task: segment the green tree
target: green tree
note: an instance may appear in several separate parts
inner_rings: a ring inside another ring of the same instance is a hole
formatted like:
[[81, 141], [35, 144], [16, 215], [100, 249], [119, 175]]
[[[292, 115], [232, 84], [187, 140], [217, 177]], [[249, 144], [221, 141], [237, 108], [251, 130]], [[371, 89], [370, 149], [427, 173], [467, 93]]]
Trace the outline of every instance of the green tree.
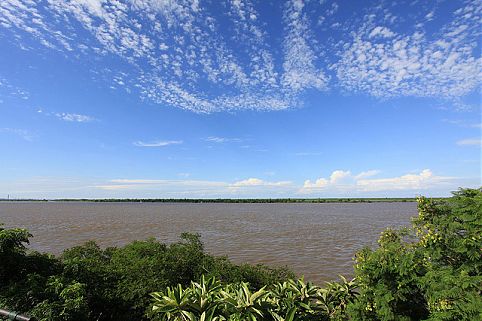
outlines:
[[419, 215], [413, 221], [413, 229], [386, 230], [379, 239], [379, 246], [376, 250], [364, 249], [356, 255], [355, 273], [359, 284], [360, 294], [357, 301], [350, 306], [350, 315], [356, 320], [482, 320], [482, 301], [481, 297], [482, 281], [481, 273], [482, 257], [482, 189], [460, 189], [450, 200], [436, 201], [421, 197], [418, 200]]
[[25, 244], [28, 244], [31, 235], [27, 230], [18, 228], [8, 229], [3, 228], [3, 224], [0, 224], [0, 284], [4, 284], [9, 281], [19, 279], [23, 273], [25, 253], [26, 253], [26, 248]]

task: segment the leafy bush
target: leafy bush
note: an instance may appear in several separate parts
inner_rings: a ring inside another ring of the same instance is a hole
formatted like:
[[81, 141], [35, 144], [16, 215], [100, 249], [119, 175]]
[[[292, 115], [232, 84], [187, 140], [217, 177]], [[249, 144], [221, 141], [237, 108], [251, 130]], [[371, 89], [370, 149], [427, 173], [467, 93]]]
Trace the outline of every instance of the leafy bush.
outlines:
[[248, 279], [255, 286], [261, 286], [286, 279], [295, 275], [286, 268], [271, 268], [264, 266], [236, 265], [223, 257], [215, 257], [205, 253], [199, 235], [186, 233], [181, 235], [181, 241], [169, 245], [163, 244], [153, 239], [133, 242], [123, 247], [101, 249], [94, 241], [67, 250], [59, 257], [27, 251], [25, 247], [31, 235], [24, 229], [4, 229], [0, 227], [0, 307], [25, 313], [36, 317], [40, 320], [58, 321], [107, 320], [125, 321], [138, 320], [147, 320], [146, 311], [150, 304], [150, 293], [162, 288], [179, 284], [186, 285], [205, 274], [216, 277], [225, 282], [235, 282]]
[[255, 291], [251, 291], [248, 283], [244, 282], [232, 283], [224, 285], [213, 277], [208, 279], [202, 276], [199, 283], [193, 282], [186, 289], [180, 284], [176, 287], [168, 287], [165, 292], [156, 292], [152, 294], [154, 301], [152, 308], [152, 316], [156, 319], [163, 321], [186, 321], [259, 320], [287, 321], [298, 320], [327, 320], [342, 319], [347, 305], [355, 299], [356, 295], [354, 291], [355, 284], [353, 281], [347, 282], [344, 278], [342, 283], [330, 283], [328, 287], [323, 289], [310, 283], [306, 283], [302, 280], [290, 280], [270, 286], [265, 286]]
[[375, 250], [364, 249], [356, 255], [355, 273], [359, 284], [360, 295], [358, 299], [349, 309], [353, 320], [482, 320], [482, 300], [481, 296], [482, 282], [481, 270], [482, 266], [482, 189], [464, 189], [454, 193], [453, 197], [447, 200], [438, 202], [422, 197], [418, 198], [418, 207], [419, 215], [413, 221], [413, 229], [386, 230], [379, 239], [379, 248]]
[[[62, 272], [62, 267], [59, 261], [52, 256], [35, 252], [28, 253], [25, 246], [31, 236], [26, 229], [5, 229], [0, 226], [0, 307], [8, 309], [13, 309], [21, 311], [28, 311], [33, 315], [40, 314], [46, 320], [67, 320], [76, 314], [70, 310], [75, 310], [74, 301], [79, 305], [81, 311], [85, 306], [82, 293], [74, 293], [78, 290], [82, 292], [81, 285], [74, 283], [62, 283], [59, 277]], [[80, 317], [75, 320], [82, 320]]]

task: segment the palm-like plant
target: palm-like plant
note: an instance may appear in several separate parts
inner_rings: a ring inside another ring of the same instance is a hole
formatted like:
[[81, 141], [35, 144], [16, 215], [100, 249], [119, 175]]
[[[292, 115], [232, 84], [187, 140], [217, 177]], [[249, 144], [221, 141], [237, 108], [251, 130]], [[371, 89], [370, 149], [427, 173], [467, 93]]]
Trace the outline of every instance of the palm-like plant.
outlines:
[[269, 293], [264, 286], [253, 294], [249, 288], [249, 284], [245, 282], [241, 282], [241, 283], [228, 286], [221, 293], [223, 300], [227, 305], [227, 310], [235, 312], [233, 315], [239, 316], [239, 320], [263, 320], [265, 313], [263, 313], [269, 304], [265, 299], [269, 294]]
[[344, 313], [346, 306], [356, 295], [354, 291], [355, 285], [354, 281], [348, 281], [343, 277], [341, 283], [329, 283], [327, 288], [323, 289], [301, 279], [275, 284], [269, 289], [265, 286], [254, 292], [250, 290], [249, 284], [245, 282], [223, 285], [213, 277], [207, 280], [203, 276], [199, 283], [192, 282], [190, 287], [183, 289], [180, 285], [175, 288], [167, 288], [166, 294], [157, 292], [152, 294], [154, 301], [152, 311], [164, 321], [250, 321], [264, 320], [280, 321], [307, 320], [322, 320], [335, 319]]
[[344, 314], [345, 311], [348, 304], [354, 300], [358, 293], [355, 290], [357, 286], [355, 278], [349, 281], [344, 277], [340, 275], [341, 282], [327, 282], [327, 287], [319, 289], [319, 294], [318, 299], [316, 303], [324, 312], [329, 318], [335, 320], [340, 319], [340, 316]]
[[161, 320], [178, 321], [209, 321], [226, 320], [221, 316], [216, 316], [216, 312], [222, 309], [224, 304], [220, 298], [221, 283], [213, 277], [207, 280], [202, 276], [199, 283], [191, 282], [191, 286], [184, 290], [180, 284], [175, 288], [166, 288], [166, 294], [157, 292], [151, 294], [154, 300], [152, 308], [152, 312], [161, 316]]
[[206, 280], [203, 274], [199, 283], [192, 282], [190, 290], [191, 290], [191, 308], [201, 315], [203, 314], [208, 315], [214, 314], [219, 305], [219, 294], [222, 287], [221, 283], [213, 277]]
[[162, 320], [177, 321], [195, 321], [195, 315], [189, 310], [192, 303], [192, 297], [190, 289], [183, 289], [179, 283], [177, 287], [168, 287], [165, 294], [160, 292], [155, 292], [150, 295], [154, 298], [154, 303], [152, 309], [155, 314], [160, 314]]

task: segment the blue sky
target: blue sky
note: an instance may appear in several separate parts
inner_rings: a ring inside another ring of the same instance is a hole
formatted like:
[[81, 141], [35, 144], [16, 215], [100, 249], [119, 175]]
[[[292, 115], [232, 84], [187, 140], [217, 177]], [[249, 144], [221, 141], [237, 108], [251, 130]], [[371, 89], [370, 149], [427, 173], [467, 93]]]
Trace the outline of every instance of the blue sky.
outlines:
[[2, 0], [0, 10], [0, 196], [44, 198], [161, 197], [376, 197], [428, 195], [443, 197], [459, 187], [481, 186], [481, 60], [480, 23], [482, 4], [478, 1], [246, 1], [106, 0]]

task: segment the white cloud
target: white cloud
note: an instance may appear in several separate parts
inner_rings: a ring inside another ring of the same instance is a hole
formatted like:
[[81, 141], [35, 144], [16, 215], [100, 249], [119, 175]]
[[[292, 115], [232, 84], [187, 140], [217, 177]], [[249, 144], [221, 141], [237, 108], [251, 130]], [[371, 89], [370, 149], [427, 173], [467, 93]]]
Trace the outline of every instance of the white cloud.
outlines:
[[432, 170], [426, 169], [417, 174], [406, 174], [398, 177], [374, 179], [361, 179], [356, 181], [356, 187], [362, 191], [378, 191], [401, 190], [416, 190], [427, 189], [435, 185], [446, 182], [454, 178], [449, 177], [433, 176]]
[[231, 182], [227, 181], [182, 179], [122, 178], [107, 180], [103, 180], [88, 178], [56, 177], [36, 177], [18, 180], [0, 180], [0, 194], [9, 194], [15, 198], [147, 198], [272, 198], [299, 197], [300, 193], [304, 197], [334, 197], [399, 196], [414, 196], [418, 194], [439, 196], [445, 195], [461, 186], [477, 188], [480, 184], [480, 178], [458, 178], [434, 175], [430, 170], [424, 170], [418, 173], [411, 173], [395, 177], [357, 179], [357, 175], [345, 177], [343, 182], [336, 179], [339, 175], [331, 175], [335, 179], [333, 184], [330, 178], [320, 179], [318, 184], [313, 183], [307, 184], [303, 187], [287, 181], [267, 181], [257, 178], [249, 178], [245, 180]]
[[425, 17], [426, 20], [429, 21], [433, 20], [434, 16], [434, 11], [432, 11], [428, 13]]
[[378, 170], [370, 170], [359, 173], [355, 177], [355, 179], [361, 179], [371, 177], [379, 174], [381, 172]]
[[443, 122], [462, 127], [469, 128], [482, 128], [482, 123], [475, 123], [463, 120], [457, 119], [442, 119]]
[[350, 171], [336, 170], [330, 175], [330, 183], [333, 184], [339, 183], [339, 182], [344, 180], [345, 179], [350, 177], [351, 176], [351, 172]]
[[343, 49], [340, 53], [340, 59], [334, 66], [340, 85], [348, 91], [360, 92], [383, 98], [404, 96], [427, 97], [454, 99], [465, 95], [477, 88], [480, 81], [482, 60], [476, 52], [477, 40], [480, 36], [479, 19], [482, 7], [479, 2], [474, 1], [454, 13], [452, 20], [441, 29], [439, 34], [431, 37], [422, 29], [417, 29], [412, 32], [395, 32], [379, 26], [374, 27], [374, 23], [380, 19], [376, 13], [371, 13], [365, 17], [365, 23], [352, 35], [352, 39], [344, 44]]
[[266, 181], [256, 178], [248, 178], [248, 179], [235, 182], [235, 183], [231, 184], [231, 186], [236, 187], [242, 187], [259, 186], [263, 186], [267, 187], [271, 186], [287, 186], [291, 185], [291, 182], [287, 181], [271, 182]]
[[116, 184], [114, 185], [96, 185], [95, 188], [111, 191], [119, 190], [123, 190], [132, 189], [137, 186], [128, 184], [124, 185], [120, 184]]
[[238, 142], [242, 142], [243, 140], [239, 138], [230, 138], [214, 136], [210, 136], [206, 138], [205, 141], [210, 142], [217, 143], [221, 143]]
[[[391, 6], [378, 5], [365, 7], [367, 13], [361, 25], [351, 17], [346, 19], [338, 15], [339, 5], [335, 2], [325, 7], [323, 19], [331, 20], [326, 26], [328, 34], [319, 34], [315, 24], [319, 17], [312, 3], [295, 0], [274, 4], [282, 7], [282, 15], [267, 21], [258, 3], [248, 0], [232, 0], [207, 6], [203, 2], [187, 0], [166, 1], [154, 0], [119, 1], [115, 0], [2, 0], [0, 4], [0, 29], [23, 49], [41, 52], [56, 50], [76, 59], [84, 56], [88, 67], [92, 69], [114, 89], [122, 88], [147, 100], [200, 113], [208, 113], [227, 110], [279, 110], [302, 106], [304, 94], [310, 90], [321, 91], [338, 86], [349, 92], [359, 92], [381, 98], [408, 96], [454, 99], [462, 97], [476, 89], [480, 82], [482, 60], [477, 50], [480, 36], [479, 19], [482, 7], [479, 1], [467, 1], [434, 33], [423, 28], [425, 21], [436, 18], [432, 12], [415, 13], [404, 18], [418, 17], [411, 28], [402, 30], [396, 23], [400, 18], [390, 12]], [[107, 64], [103, 71], [96, 70], [96, 62]], [[121, 59], [107, 59], [110, 54]]]
[[288, 2], [288, 9], [285, 15], [288, 33], [284, 43], [284, 48], [283, 77], [282, 82], [285, 87], [296, 93], [305, 89], [314, 88], [319, 90], [323, 90], [327, 88], [328, 77], [319, 69], [315, 66], [318, 57], [312, 46], [313, 40], [312, 32], [308, 23], [308, 19], [303, 11], [304, 5], [303, 1], [299, 0], [293, 0]]
[[166, 180], [162, 180], [144, 179], [114, 179], [109, 181], [113, 183], [130, 184], [156, 184], [160, 183], [167, 182]]
[[306, 180], [304, 183], [302, 190], [299, 191], [303, 192], [307, 192], [314, 189], [320, 189], [325, 187], [329, 185], [329, 180], [328, 180], [324, 178], [320, 178], [315, 181], [316, 182], [311, 182], [310, 180]]
[[379, 36], [379, 37], [390, 38], [395, 36], [395, 33], [394, 33], [387, 28], [387, 27], [378, 26], [373, 29], [372, 30], [368, 36], [369, 38], [373, 38]]
[[139, 147], [163, 147], [167, 146], [172, 145], [182, 144], [184, 142], [181, 140], [166, 140], [168, 141], [162, 140], [164, 141], [153, 141], [149, 142], [137, 141], [132, 144]]
[[316, 182], [311, 182], [310, 180], [306, 180], [304, 183], [303, 188], [306, 189], [316, 189], [323, 188], [337, 184], [346, 183], [348, 179], [349, 180], [350, 180], [352, 176], [350, 171], [337, 170], [333, 171], [328, 179], [324, 178], [320, 178], [315, 181]]
[[335, 171], [331, 174], [329, 179], [324, 178], [320, 178], [313, 182], [307, 180], [299, 191], [300, 193], [309, 194], [320, 192], [333, 192], [356, 193], [378, 192], [399, 191], [405, 191], [410, 190], [417, 191], [426, 190], [432, 188], [443, 186], [453, 181], [454, 177], [435, 176], [430, 169], [425, 169], [417, 174], [406, 174], [398, 177], [380, 178], [370, 178], [379, 174], [379, 171], [373, 170], [362, 172], [356, 175], [352, 175], [349, 171]]
[[0, 76], [0, 97], [4, 98], [11, 98], [23, 100], [25, 101], [29, 99], [30, 95], [29, 92], [22, 88], [16, 86], [11, 83], [6, 79]]
[[158, 188], [166, 189], [173, 188], [177, 189], [188, 188], [219, 188], [228, 187], [227, 183], [222, 182], [199, 180], [176, 180], [154, 179], [114, 179], [105, 184], [100, 184], [93, 187], [100, 189], [106, 190], [127, 189], [135, 190], [152, 189], [160, 189]]
[[90, 122], [95, 120], [95, 118], [86, 115], [71, 113], [56, 113], [55, 116], [60, 119], [65, 121], [72, 122]]
[[245, 180], [234, 182], [233, 183], [220, 181], [198, 180], [190, 180], [182, 179], [178, 180], [148, 179], [114, 179], [104, 183], [91, 186], [97, 189], [106, 191], [137, 192], [150, 192], [155, 191], [179, 196], [184, 195], [191, 198], [202, 196], [218, 197], [222, 196], [235, 197], [243, 197], [247, 196], [256, 197], [270, 191], [277, 193], [287, 193], [294, 190], [291, 182], [286, 181], [272, 182], [266, 181], [256, 178], [250, 178]]
[[480, 138], [468, 138], [470, 139], [465, 139], [457, 141], [457, 145], [462, 146], [478, 146], [480, 147], [482, 143]]
[[[9, 30], [25, 49], [35, 49], [35, 44], [25, 46], [22, 40], [25, 33], [29, 34], [42, 45], [50, 49], [103, 57], [109, 54], [119, 55], [126, 63], [125, 67], [119, 63], [114, 67], [120, 71], [129, 68], [133, 78], [120, 81], [113, 75], [114, 88], [122, 87], [131, 92], [138, 92], [141, 97], [152, 101], [202, 113], [224, 110], [248, 109], [255, 110], [278, 110], [298, 106], [300, 102], [297, 95], [310, 88], [326, 89], [327, 77], [316, 64], [318, 54], [311, 44], [309, 20], [296, 0], [285, 8], [284, 20], [287, 34], [284, 44], [284, 59], [278, 64], [274, 56], [278, 49], [270, 46], [269, 36], [254, 3], [250, 1], [228, 1], [226, 16], [219, 10], [211, 11], [197, 1], [183, 0], [174, 1], [140, 0], [125, 2], [110, 0], [49, 0], [42, 2], [27, 0], [7, 0], [0, 3], [0, 25]], [[222, 32], [233, 29], [232, 40], [237, 44], [235, 49], [225, 35], [221, 36], [220, 23], [224, 19], [230, 26]], [[133, 75], [131, 66], [138, 74]]]

